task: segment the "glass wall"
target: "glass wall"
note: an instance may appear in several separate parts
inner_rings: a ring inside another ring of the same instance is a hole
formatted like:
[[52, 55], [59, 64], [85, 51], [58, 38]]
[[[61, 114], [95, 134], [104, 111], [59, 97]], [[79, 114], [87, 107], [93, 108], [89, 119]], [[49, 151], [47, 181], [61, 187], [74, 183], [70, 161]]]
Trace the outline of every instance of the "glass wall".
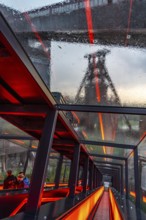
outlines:
[[31, 178], [31, 175], [34, 163], [35, 156], [35, 152], [31, 152], [31, 147], [34, 147], [32, 143], [39, 144], [35, 141], [32, 141], [33, 138], [29, 135], [16, 127], [8, 122], [1, 118], [0, 119], [0, 179], [1, 189], [3, 189], [3, 183], [5, 178], [6, 178], [8, 170], [12, 170], [13, 175], [18, 176], [19, 172], [24, 172], [29, 179]]
[[139, 172], [140, 188], [141, 204], [142, 209], [146, 212], [146, 138], [144, 134], [143, 139], [138, 146], [138, 151], [139, 167]]
[[135, 181], [134, 166], [134, 155], [132, 152], [130, 157], [129, 155], [128, 162], [128, 181], [129, 193], [129, 197], [132, 202], [135, 203], [136, 194], [135, 191]]

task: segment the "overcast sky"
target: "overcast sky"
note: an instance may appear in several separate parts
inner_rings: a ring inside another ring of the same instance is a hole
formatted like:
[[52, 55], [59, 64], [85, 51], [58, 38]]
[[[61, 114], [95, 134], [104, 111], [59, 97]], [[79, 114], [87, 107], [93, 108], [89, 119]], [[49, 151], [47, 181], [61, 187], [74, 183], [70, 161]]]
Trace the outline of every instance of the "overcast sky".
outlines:
[[36, 8], [41, 7], [48, 5], [50, 5], [56, 3], [61, 2], [63, 1], [55, 0], [0, 0], [0, 3], [13, 8], [14, 9], [22, 11], [31, 10]]
[[[138, 104], [146, 103], [146, 61], [146, 50], [142, 49], [134, 48], [116, 47], [115, 46], [111, 47], [107, 47], [111, 51], [106, 57], [106, 67], [113, 83], [116, 89], [122, 103], [134, 103]], [[97, 45], [91, 45], [75, 43], [74, 44], [68, 43], [56, 42], [52, 42], [51, 47], [51, 90], [56, 91], [60, 91], [65, 96], [69, 95], [75, 97], [88, 66], [88, 61], [84, 57], [85, 54], [95, 52], [106, 47]]]

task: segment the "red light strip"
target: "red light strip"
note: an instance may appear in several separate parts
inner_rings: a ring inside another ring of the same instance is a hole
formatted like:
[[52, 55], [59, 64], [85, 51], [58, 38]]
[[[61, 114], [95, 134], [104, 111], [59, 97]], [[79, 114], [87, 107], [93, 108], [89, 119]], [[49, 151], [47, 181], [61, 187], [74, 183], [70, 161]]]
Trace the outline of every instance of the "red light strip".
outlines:
[[92, 16], [90, 4], [90, 0], [84, 0], [85, 7], [86, 17], [88, 30], [88, 34], [90, 43], [93, 44], [94, 42], [93, 26], [92, 20]]
[[32, 30], [36, 37], [40, 43], [45, 53], [48, 58], [49, 60], [50, 58], [50, 53], [48, 53], [48, 51], [39, 34], [36, 28], [32, 22], [30, 17], [28, 13], [26, 12], [22, 14], [24, 15], [24, 16], [28, 23], [29, 23]]
[[23, 200], [22, 201], [14, 210], [9, 216], [10, 217], [16, 215], [22, 207], [26, 204], [28, 199], [26, 198]]
[[[28, 199], [29, 198], [26, 198], [23, 200], [22, 201], [13, 211], [9, 216], [10, 217], [16, 215], [25, 204], [27, 203]], [[46, 202], [51, 202], [59, 200], [65, 197], [60, 198], [62, 197], [57, 197], [55, 198], [43, 198], [41, 199], [41, 203]]]
[[[96, 94], [97, 102], [100, 102], [101, 101], [101, 97], [99, 85], [98, 80], [98, 72], [96, 66], [96, 62], [95, 57], [93, 57], [94, 69], [95, 83]], [[103, 122], [102, 113], [98, 113], [99, 123], [100, 125], [101, 137], [103, 141], [105, 138], [104, 126]], [[107, 147], [103, 146], [103, 151], [105, 155], [106, 153], [106, 148]]]
[[88, 140], [88, 136], [87, 133], [83, 130], [82, 129], [82, 133], [85, 139], [86, 137]]

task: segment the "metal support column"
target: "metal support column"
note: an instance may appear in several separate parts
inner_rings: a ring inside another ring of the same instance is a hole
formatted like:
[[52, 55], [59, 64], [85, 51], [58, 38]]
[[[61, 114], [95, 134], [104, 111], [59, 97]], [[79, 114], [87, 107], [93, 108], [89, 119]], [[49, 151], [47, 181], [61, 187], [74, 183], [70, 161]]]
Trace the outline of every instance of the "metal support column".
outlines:
[[92, 161], [90, 161], [89, 170], [89, 189], [92, 190], [93, 190], [93, 166], [94, 166]]
[[78, 171], [77, 182], [77, 186], [79, 186], [80, 174], [80, 168], [81, 166], [79, 164]]
[[121, 181], [121, 194], [122, 196], [124, 192], [123, 185], [123, 166], [121, 166], [120, 169], [120, 173], [121, 173], [120, 177]]
[[97, 188], [96, 187], [96, 168], [94, 164], [93, 168], [94, 166], [93, 171], [93, 189]]
[[123, 166], [121, 164], [120, 168], [121, 172], [121, 195], [125, 194], [124, 193], [124, 189], [123, 176]]
[[30, 152], [32, 144], [32, 140], [30, 140], [29, 147], [27, 152], [27, 156], [24, 166], [23, 171], [25, 175], [26, 171], [28, 163]]
[[97, 189], [98, 181], [97, 168], [95, 170], [95, 187], [96, 185], [95, 189], [96, 187]]
[[116, 177], [117, 175], [117, 185], [119, 193], [121, 194], [121, 180], [120, 182], [121, 178], [120, 173], [117, 173]]
[[65, 164], [63, 177], [63, 183], [65, 183], [66, 173], [66, 171], [67, 165]]
[[63, 155], [61, 154], [59, 158], [59, 160], [57, 166], [55, 178], [55, 189], [59, 188], [60, 178], [62, 166], [63, 159]]
[[136, 147], [134, 150], [134, 170], [135, 182], [135, 186], [136, 200], [135, 205], [136, 203], [136, 208], [140, 209], [140, 193], [139, 178], [138, 163], [138, 151]]
[[84, 164], [83, 177], [83, 192], [86, 193], [87, 185], [88, 172], [89, 164], [89, 157], [86, 157]]
[[79, 165], [80, 151], [80, 145], [76, 146], [74, 148], [73, 160], [72, 161], [71, 167], [69, 180], [69, 184], [70, 190], [69, 197], [72, 197], [70, 198], [74, 197], [75, 193], [75, 189], [77, 182], [78, 169]]
[[100, 173], [97, 167], [96, 170], [96, 188], [99, 187], [100, 183]]
[[126, 199], [130, 198], [129, 197], [129, 193], [128, 180], [128, 160], [125, 160], [125, 181], [126, 195]]
[[32, 175], [31, 180], [31, 184], [29, 193], [28, 200], [26, 208], [25, 215], [24, 219], [31, 220], [35, 219], [38, 213], [39, 208], [41, 204], [41, 199], [43, 192], [46, 175], [48, 164], [49, 159], [49, 155], [52, 145], [54, 132], [55, 130], [58, 112], [55, 110], [49, 110], [48, 114], [45, 120], [44, 127], [42, 131], [42, 134], [38, 148], [35, 161]]

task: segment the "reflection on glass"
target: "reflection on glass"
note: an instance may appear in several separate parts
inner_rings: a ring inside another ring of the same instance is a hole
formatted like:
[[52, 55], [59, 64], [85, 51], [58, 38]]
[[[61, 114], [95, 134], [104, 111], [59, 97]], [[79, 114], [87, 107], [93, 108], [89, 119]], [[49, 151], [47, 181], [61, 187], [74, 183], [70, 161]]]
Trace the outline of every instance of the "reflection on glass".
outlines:
[[[17, 176], [20, 171], [23, 171], [26, 164], [27, 157], [28, 147], [30, 141], [24, 142], [21, 140], [7, 140], [1, 139], [0, 142], [0, 184], [3, 184], [3, 181], [5, 177], [7, 169], [8, 170], [12, 170], [14, 175], [16, 175]], [[26, 173], [28, 174], [29, 170], [29, 168]]]
[[[109, 141], [117, 143], [126, 144], [137, 145], [141, 138], [145, 132], [145, 124], [146, 116], [132, 115], [113, 114], [103, 113], [80, 112], [76, 112], [76, 114], [79, 119], [79, 123], [75, 123], [74, 126], [75, 131], [78, 133], [80, 139], [90, 140], [97, 141]], [[103, 149], [105, 154], [106, 152], [106, 148], [104, 147]]]
[[33, 149], [37, 149], [39, 144], [39, 141], [37, 140], [33, 140], [31, 143], [31, 148]]
[[100, 163], [100, 161], [104, 162], [106, 165], [106, 162], [109, 163], [107, 162], [120, 164], [122, 165], [123, 164], [123, 160], [120, 160], [108, 158], [94, 157], [93, 157], [95, 164], [96, 162], [96, 161]]
[[46, 182], [47, 183], [54, 183], [56, 170], [58, 160], [56, 159], [49, 159], [49, 163], [47, 171]]
[[[145, 2], [143, 1], [129, 3], [124, 1], [96, 1], [92, 0], [88, 1], [59, 1], [55, 0], [45, 1], [38, 0], [37, 2], [25, 1], [25, 8], [20, 2], [16, 5], [16, 1], [12, 0], [8, 1], [0, 0], [0, 10], [12, 28], [31, 60], [43, 80], [49, 89], [53, 92], [60, 92], [63, 96], [66, 102], [72, 103], [89, 104], [95, 104], [131, 106], [145, 106], [146, 100], [145, 86], [146, 78], [145, 73], [146, 69], [145, 60], [146, 56], [145, 49], [145, 34], [144, 29], [146, 25], [143, 18], [145, 14]], [[139, 16], [136, 14], [141, 11]], [[131, 9], [133, 14], [131, 15]]]
[[119, 148], [115, 148], [115, 147], [113, 148], [112, 146], [110, 147], [101, 146], [85, 145], [88, 152], [92, 154], [97, 154], [101, 155], [105, 154], [105, 152], [110, 155], [118, 156], [123, 157], [127, 157], [132, 150]]
[[[93, 45], [92, 47], [89, 45], [52, 42], [52, 62], [51, 73], [52, 71], [51, 90], [54, 91], [60, 91], [63, 95], [66, 101], [70, 103], [89, 104], [100, 105], [98, 104], [110, 105], [133, 106], [145, 106], [146, 94], [142, 91], [144, 91], [144, 83], [146, 80], [145, 76], [146, 66], [144, 61], [145, 59], [145, 49], [142, 50], [134, 48], [125, 48], [113, 46], [112, 47], [108, 47]], [[60, 56], [62, 58], [60, 64], [58, 61]]]
[[1, 124], [0, 129], [0, 135], [9, 135], [7, 136], [11, 135], [24, 136], [30, 137], [28, 134], [23, 131], [19, 129], [15, 126], [11, 124], [5, 120], [1, 118], [0, 119], [0, 126]]

